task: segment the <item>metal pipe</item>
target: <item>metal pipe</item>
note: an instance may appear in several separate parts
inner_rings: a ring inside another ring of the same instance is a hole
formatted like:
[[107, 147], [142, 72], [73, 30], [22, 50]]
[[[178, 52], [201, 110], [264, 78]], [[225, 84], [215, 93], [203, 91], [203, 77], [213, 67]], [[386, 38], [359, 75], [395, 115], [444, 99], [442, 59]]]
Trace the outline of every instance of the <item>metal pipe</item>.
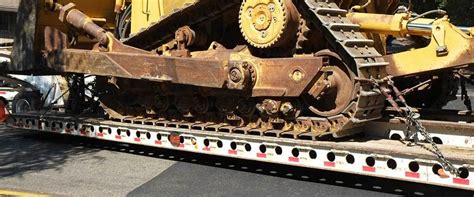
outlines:
[[[403, 14], [388, 15], [380, 14], [364, 13], [360, 13], [352, 12], [347, 15], [350, 20], [355, 23], [360, 25], [360, 31], [366, 32], [384, 34], [403, 37], [408, 34], [412, 35], [425, 36], [431, 36], [432, 32], [433, 24], [437, 19], [417, 18], [419, 19], [410, 18], [408, 14], [401, 13]], [[470, 27], [458, 26], [457, 28], [463, 32], [470, 35], [474, 35], [474, 28]]]
[[78, 29], [82, 30], [91, 36], [97, 39], [101, 45], [106, 45], [109, 43], [109, 39], [107, 36], [107, 31], [102, 28], [93, 22], [92, 19], [82, 12], [74, 8], [76, 4], [70, 3], [68, 5], [62, 6], [58, 4], [60, 7], [59, 21], [66, 22]]
[[[415, 32], [425, 31], [431, 33], [432, 31], [433, 25], [429, 24], [415, 23], [408, 23], [407, 26], [407, 30], [410, 31], [417, 31]], [[472, 29], [471, 27], [460, 26], [456, 26], [456, 28], [457, 28], [465, 33], [470, 34]]]
[[407, 26], [407, 30], [410, 32], [425, 32], [427, 34], [431, 34], [432, 30], [432, 25], [430, 24], [414, 23], [408, 23]]

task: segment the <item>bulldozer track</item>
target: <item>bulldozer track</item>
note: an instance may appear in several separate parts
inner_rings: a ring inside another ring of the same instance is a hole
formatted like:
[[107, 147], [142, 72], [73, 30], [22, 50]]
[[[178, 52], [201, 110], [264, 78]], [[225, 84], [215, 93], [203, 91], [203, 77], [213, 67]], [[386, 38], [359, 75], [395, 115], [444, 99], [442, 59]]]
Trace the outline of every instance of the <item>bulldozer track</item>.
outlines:
[[[306, 0], [295, 2], [302, 15], [309, 19], [307, 23], [313, 23], [313, 27], [321, 29], [326, 39], [331, 44], [331, 50], [335, 51], [349, 67], [355, 80], [354, 85], [355, 89], [353, 93], [351, 101], [347, 108], [337, 115], [328, 117], [299, 117], [296, 122], [301, 123], [308, 126], [308, 129], [295, 129], [292, 131], [285, 131], [258, 129], [237, 129], [244, 133], [249, 131], [259, 133], [263, 135], [266, 133], [278, 136], [282, 134], [287, 135], [292, 134], [294, 138], [309, 138], [314, 140], [318, 137], [323, 135], [332, 134], [336, 137], [342, 137], [354, 133], [353, 128], [358, 127], [367, 122], [379, 119], [381, 118], [385, 103], [385, 99], [384, 95], [369, 83], [363, 83], [360, 81], [379, 80], [387, 76], [385, 68], [388, 64], [377, 51], [373, 46], [374, 42], [363, 35], [359, 30], [359, 25], [352, 23], [346, 16], [348, 11], [339, 8], [337, 4], [331, 1], [322, 1]], [[193, 25], [198, 24], [210, 18], [218, 15], [226, 10], [231, 9], [235, 6], [239, 7], [240, 1], [198, 1], [179, 10], [155, 24], [128, 39], [123, 43], [149, 50], [156, 48], [161, 44], [168, 42], [174, 35], [174, 31], [182, 25]], [[200, 12], [192, 18], [186, 16], [189, 10], [192, 10], [202, 6], [207, 6], [210, 11], [204, 13]], [[175, 17], [181, 18], [180, 23], [165, 28], [171, 21], [175, 21]], [[156, 31], [159, 29], [169, 29], [169, 31]]]
[[[304, 13], [316, 27], [321, 27], [324, 32], [323, 34], [329, 42], [334, 50], [336, 50], [345, 63], [349, 65], [358, 78], [369, 79], [381, 79], [387, 76], [385, 67], [389, 64], [383, 60], [382, 56], [373, 46], [374, 42], [366, 38], [363, 34], [359, 32], [359, 26], [346, 18], [347, 10], [340, 9], [336, 3], [328, 1], [322, 1], [306, 0], [297, 4], [303, 9], [308, 11]], [[381, 92], [377, 91], [369, 84], [363, 84], [356, 80], [356, 93], [354, 96], [354, 100], [344, 112], [337, 116], [327, 118], [327, 122], [324, 124], [339, 125], [331, 129], [347, 130], [366, 122], [381, 118], [384, 107], [385, 98]]]

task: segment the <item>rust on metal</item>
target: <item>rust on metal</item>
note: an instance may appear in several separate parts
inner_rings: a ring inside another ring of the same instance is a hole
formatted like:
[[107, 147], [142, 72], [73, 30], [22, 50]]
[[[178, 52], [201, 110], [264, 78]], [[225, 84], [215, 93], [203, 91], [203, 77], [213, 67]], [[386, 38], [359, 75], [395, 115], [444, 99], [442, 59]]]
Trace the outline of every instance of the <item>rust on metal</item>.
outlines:
[[76, 9], [74, 9], [75, 5], [76, 4], [70, 3], [60, 8], [60, 11], [59, 20], [63, 22], [67, 21], [70, 24], [76, 28], [84, 31], [98, 40], [101, 45], [107, 45], [109, 41], [109, 39], [105, 30], [93, 22], [91, 18], [86, 15], [82, 12]]
[[[130, 1], [116, 0], [103, 1], [109, 8], [93, 8], [83, 2], [73, 0], [65, 6], [49, 1], [40, 3], [41, 10], [39, 14], [41, 18], [37, 24], [38, 34], [44, 33], [44, 41], [36, 38], [34, 48], [41, 63], [46, 62], [48, 67], [60, 73], [89, 74], [97, 76], [96, 84], [100, 105], [111, 118], [138, 116], [169, 120], [176, 126], [178, 121], [189, 120], [229, 127], [249, 127], [243, 132], [263, 135], [267, 132], [295, 138], [305, 136], [312, 139], [331, 134], [335, 137], [343, 137], [360, 131], [363, 124], [381, 118], [386, 106], [386, 98], [399, 110], [396, 99], [404, 101], [404, 94], [424, 85], [408, 84], [411, 89], [401, 92], [393, 86], [393, 93], [388, 91], [390, 75], [397, 77], [417, 75], [421, 73], [455, 69], [463, 64], [472, 63], [472, 36], [450, 24], [446, 18], [433, 20], [431, 33], [425, 29], [410, 29], [406, 26], [410, 19], [409, 14], [383, 15], [397, 10], [398, 0], [371, 1], [363, 6], [366, 13], [355, 13], [366, 1], [339, 0], [335, 1], [288, 1], [274, 0], [266, 2], [256, 1], [198, 0], [175, 7], [175, 11], [166, 16], [152, 9], [165, 5], [162, 1], [156, 1], [142, 13], [143, 17], [137, 17], [136, 6], [132, 9]], [[404, 36], [411, 33], [417, 35], [431, 36], [432, 41], [428, 46], [385, 56], [387, 35]], [[47, 20], [51, 16], [60, 20], [53, 22]], [[419, 61], [423, 57], [427, 61]]]
[[45, 27], [44, 31], [44, 35], [45, 49], [48, 52], [58, 51], [63, 49], [68, 48], [69, 44], [67, 35], [64, 33], [53, 27]]

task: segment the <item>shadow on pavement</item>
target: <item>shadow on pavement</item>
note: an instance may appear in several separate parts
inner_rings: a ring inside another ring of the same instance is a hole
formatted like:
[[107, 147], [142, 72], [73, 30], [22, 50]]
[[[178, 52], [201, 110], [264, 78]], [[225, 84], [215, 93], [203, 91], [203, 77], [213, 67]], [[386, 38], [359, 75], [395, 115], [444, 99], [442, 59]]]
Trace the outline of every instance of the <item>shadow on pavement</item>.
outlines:
[[17, 131], [8, 131], [0, 126], [0, 177], [19, 176], [25, 173], [50, 169], [61, 170], [61, 166], [71, 158], [91, 154], [104, 149], [112, 151], [170, 160], [179, 162], [162, 173], [129, 193], [129, 196], [240, 196], [252, 194], [252, 196], [341, 196], [390, 196], [394, 195], [413, 196], [473, 196], [472, 192], [421, 184], [326, 171], [296, 167], [220, 157], [162, 149], [137, 145], [124, 144], [84, 138], [52, 134]]
[[[72, 157], [79, 157], [82, 155], [88, 155], [101, 150], [96, 149], [92, 149], [88, 147], [78, 146], [71, 142], [77, 141], [77, 138], [52, 134], [31, 132], [11, 129], [1, 125], [0, 128], [0, 178], [13, 177], [21, 177], [24, 173], [36, 172], [50, 169], [61, 170], [63, 165]], [[99, 160], [103, 158], [95, 158]]]
[[251, 194], [255, 196], [286, 196], [290, 195], [297, 196], [368, 196], [394, 195], [413, 196], [473, 196], [472, 191], [467, 191], [421, 184], [342, 173], [274, 164], [228, 158], [149, 147], [96, 140], [84, 139], [83, 145], [88, 147], [97, 148], [176, 161], [178, 162], [150, 181], [130, 192], [129, 196], [174, 196], [245, 196]]
[[[396, 195], [409, 196], [473, 196], [473, 192], [420, 184], [341, 173], [298, 167], [273, 164], [196, 154], [184, 153], [160, 149], [158, 150], [149, 150], [143, 154], [155, 157], [174, 160], [181, 162], [172, 166], [158, 176], [128, 194], [131, 196], [142, 196], [159, 192], [161, 196], [245, 196], [255, 194], [251, 196], [378, 196], [392, 196]], [[147, 147], [139, 147], [131, 146], [130, 149], [138, 149], [134, 152], [142, 152]], [[172, 181], [176, 184], [168, 184]], [[186, 177], [196, 177], [191, 179]]]

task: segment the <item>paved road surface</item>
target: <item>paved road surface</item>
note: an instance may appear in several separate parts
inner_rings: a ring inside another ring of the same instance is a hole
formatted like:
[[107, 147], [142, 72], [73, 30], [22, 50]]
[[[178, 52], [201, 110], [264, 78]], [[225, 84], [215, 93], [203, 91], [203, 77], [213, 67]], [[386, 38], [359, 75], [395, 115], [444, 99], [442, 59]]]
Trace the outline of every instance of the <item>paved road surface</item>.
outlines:
[[401, 182], [300, 168], [200, 155], [194, 155], [172, 151], [137, 146], [133, 146], [73, 137], [15, 130], [0, 127], [0, 189], [19, 190], [25, 190], [60, 195], [89, 196], [243, 196], [386, 196], [408, 195], [431, 196], [437, 195], [444, 196], [474, 196], [468, 192], [417, 184], [405, 184]]

